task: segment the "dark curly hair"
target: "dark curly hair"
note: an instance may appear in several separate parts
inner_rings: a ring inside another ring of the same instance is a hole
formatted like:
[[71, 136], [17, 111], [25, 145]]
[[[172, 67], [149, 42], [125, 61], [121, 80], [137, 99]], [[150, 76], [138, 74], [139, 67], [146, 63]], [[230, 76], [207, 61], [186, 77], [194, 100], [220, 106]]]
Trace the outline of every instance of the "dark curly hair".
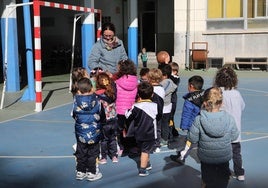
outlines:
[[136, 66], [135, 65], [133, 61], [129, 59], [125, 60], [122, 60], [118, 62], [118, 70], [117, 77], [119, 78], [125, 75], [132, 75], [136, 76], [137, 74]]
[[214, 81], [214, 86], [218, 87], [222, 87], [226, 90], [230, 90], [237, 87], [238, 81], [237, 75], [233, 68], [229, 67], [224, 67], [217, 71]]

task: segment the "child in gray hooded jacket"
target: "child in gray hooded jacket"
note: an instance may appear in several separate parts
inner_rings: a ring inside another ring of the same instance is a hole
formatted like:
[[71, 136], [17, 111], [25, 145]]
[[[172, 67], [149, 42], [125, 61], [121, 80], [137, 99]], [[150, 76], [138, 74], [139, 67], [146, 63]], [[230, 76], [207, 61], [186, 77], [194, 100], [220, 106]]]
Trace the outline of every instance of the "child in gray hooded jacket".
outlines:
[[231, 143], [238, 137], [239, 133], [234, 119], [231, 115], [224, 111], [220, 111], [220, 106], [221, 108], [223, 98], [221, 89], [217, 87], [213, 87], [206, 90], [204, 94], [203, 108], [200, 113], [195, 119], [193, 125], [192, 125], [188, 134], [188, 139], [193, 143], [198, 143], [198, 156], [201, 162], [201, 170], [203, 185], [202, 187], [217, 187], [224, 188], [228, 186], [229, 176], [231, 175], [229, 167], [229, 162], [232, 158], [232, 147]]

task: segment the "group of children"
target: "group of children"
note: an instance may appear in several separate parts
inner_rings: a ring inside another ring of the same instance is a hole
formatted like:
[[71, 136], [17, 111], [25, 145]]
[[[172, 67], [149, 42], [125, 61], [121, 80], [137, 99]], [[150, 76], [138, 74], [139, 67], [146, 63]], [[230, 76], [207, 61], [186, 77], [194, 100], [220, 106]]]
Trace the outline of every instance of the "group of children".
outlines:
[[[180, 81], [178, 64], [174, 62], [159, 64], [158, 68], [151, 68], [143, 67], [140, 72], [140, 79], [138, 80], [135, 64], [130, 60], [123, 60], [118, 63], [118, 72], [112, 75], [95, 68], [96, 74], [89, 76], [84, 68], [76, 68], [73, 72], [73, 83], [72, 92], [74, 96], [74, 104], [72, 114], [75, 120], [75, 131], [77, 144], [75, 154], [77, 163], [76, 168], [77, 172], [76, 178], [80, 180], [86, 178], [90, 181], [94, 181], [103, 177], [97, 167], [96, 158], [99, 164], [106, 164], [108, 157], [114, 162], [118, 162], [118, 157], [132, 147], [136, 147], [140, 157], [139, 176], [147, 176], [152, 168], [150, 161], [150, 154], [154, 152], [160, 152], [162, 146], [167, 144], [173, 137], [178, 135], [174, 122], [177, 100], [177, 89]], [[225, 67], [217, 71], [213, 87], [203, 90], [204, 79], [200, 76], [192, 76], [188, 81], [188, 93], [183, 96], [184, 100], [180, 126], [180, 136], [185, 136], [185, 147], [175, 155], [170, 156], [172, 160], [183, 164], [193, 145], [198, 145], [198, 155], [201, 162], [201, 173], [204, 187], [226, 187], [230, 176], [229, 161], [233, 158], [234, 166], [234, 175], [239, 180], [244, 180], [244, 170], [242, 166], [241, 147], [240, 143], [241, 137], [241, 115], [245, 105], [242, 97], [236, 88], [238, 83], [237, 75], [231, 68]]]
[[[75, 132], [77, 144], [74, 146], [77, 165], [76, 166], [76, 178], [80, 180], [86, 178], [90, 181], [94, 181], [103, 177], [96, 164], [96, 159], [98, 159], [98, 164], [106, 164], [109, 157], [114, 162], [118, 162], [118, 157], [135, 147], [137, 154], [140, 154], [140, 161], [139, 176], [147, 176], [151, 166], [149, 159], [149, 154], [153, 152], [159, 152], [162, 145], [166, 144], [167, 140], [171, 138], [170, 121], [174, 126], [174, 120], [170, 117], [172, 109], [175, 113], [174, 107], [171, 102], [177, 86], [170, 78], [172, 73], [176, 73], [175, 81], [179, 84], [178, 70], [178, 66], [175, 62], [175, 68], [168, 64], [160, 69], [156, 68], [146, 71], [145, 75], [146, 79], [139, 82], [135, 65], [130, 59], [118, 62], [118, 72], [112, 75], [97, 68], [93, 69], [89, 75], [84, 68], [74, 68], [72, 75], [72, 91], [74, 98], [74, 102], [72, 115], [75, 120]], [[147, 108], [141, 108], [144, 104]], [[173, 113], [172, 118], [175, 118]]]
[[229, 162], [232, 158], [234, 171], [233, 177], [240, 181], [245, 181], [244, 170], [242, 165], [241, 146], [241, 115], [245, 107], [245, 103], [240, 93], [237, 89], [238, 80], [237, 75], [233, 69], [229, 67], [222, 67], [216, 74], [213, 87], [203, 90], [204, 81], [202, 77], [197, 75], [191, 77], [188, 81], [188, 91], [190, 92], [183, 96], [184, 100], [181, 119], [180, 130], [181, 128], [180, 135], [185, 137], [185, 147], [177, 151], [177, 155], [171, 155], [170, 158], [175, 161], [181, 164], [184, 164], [186, 158], [189, 154], [190, 149], [196, 146], [198, 147], [198, 156], [201, 163], [202, 187], [227, 187], [230, 175], [232, 175], [229, 166]]

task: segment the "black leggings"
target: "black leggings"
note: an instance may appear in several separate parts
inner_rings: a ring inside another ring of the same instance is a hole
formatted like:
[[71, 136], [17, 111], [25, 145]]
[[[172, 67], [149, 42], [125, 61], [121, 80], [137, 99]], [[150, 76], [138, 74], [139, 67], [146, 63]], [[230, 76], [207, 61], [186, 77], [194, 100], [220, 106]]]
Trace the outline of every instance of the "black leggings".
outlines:
[[201, 163], [201, 169], [202, 179], [205, 185], [206, 185], [205, 188], [226, 188], [228, 185], [229, 178], [231, 174], [230, 172], [229, 165], [229, 161], [227, 162], [216, 164], [210, 164], [202, 162]]

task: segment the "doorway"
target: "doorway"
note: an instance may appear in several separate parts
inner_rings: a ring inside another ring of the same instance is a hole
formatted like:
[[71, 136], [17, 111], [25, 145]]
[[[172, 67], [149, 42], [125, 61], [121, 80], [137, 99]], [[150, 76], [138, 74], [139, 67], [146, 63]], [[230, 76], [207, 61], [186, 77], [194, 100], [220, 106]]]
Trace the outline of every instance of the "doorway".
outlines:
[[140, 48], [141, 50], [144, 46], [147, 50], [148, 51], [155, 52], [155, 12], [144, 12], [143, 14], [142, 12], [141, 25], [142, 30], [141, 37], [142, 35], [141, 40]]

